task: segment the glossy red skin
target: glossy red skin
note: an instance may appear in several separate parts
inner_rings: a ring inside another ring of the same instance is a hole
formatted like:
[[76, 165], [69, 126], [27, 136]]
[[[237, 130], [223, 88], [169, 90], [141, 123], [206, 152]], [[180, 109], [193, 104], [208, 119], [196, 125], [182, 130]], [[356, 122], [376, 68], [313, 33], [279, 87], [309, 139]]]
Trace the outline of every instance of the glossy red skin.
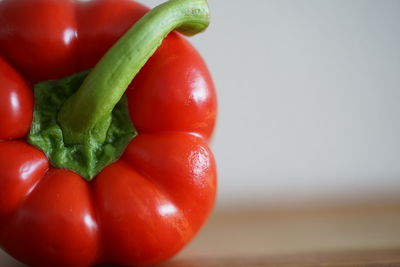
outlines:
[[42, 152], [24, 141], [32, 120], [33, 101], [32, 84], [43, 80], [59, 78], [94, 66], [107, 49], [136, 21], [149, 10], [143, 6], [129, 0], [99, 0], [88, 2], [64, 0], [8, 0], [0, 2], [0, 240], [0, 246], [17, 259], [31, 266], [83, 267], [104, 263], [126, 266], [142, 266], [156, 263], [171, 257], [193, 238], [208, 216], [215, 200], [216, 184], [216, 169], [212, 153], [208, 147], [208, 142], [214, 128], [216, 113], [216, 98], [213, 84], [205, 64], [194, 48], [177, 33], [171, 33], [134, 80], [127, 92], [131, 118], [139, 134], [129, 145], [121, 159], [107, 167], [90, 183], [71, 171], [58, 169], [52, 166]]

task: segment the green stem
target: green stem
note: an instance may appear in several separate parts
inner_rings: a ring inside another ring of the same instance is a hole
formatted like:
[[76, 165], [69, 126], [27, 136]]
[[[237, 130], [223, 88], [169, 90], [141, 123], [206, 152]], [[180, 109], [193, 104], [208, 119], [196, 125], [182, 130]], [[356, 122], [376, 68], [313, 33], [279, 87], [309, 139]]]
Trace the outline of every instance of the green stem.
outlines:
[[77, 92], [66, 101], [59, 113], [58, 120], [63, 132], [64, 142], [71, 144], [83, 143], [87, 135], [94, 132], [97, 137], [104, 140], [110, 123], [110, 115], [114, 107], [118, 102], [133, 79], [147, 61], [161, 44], [164, 38], [175, 29], [186, 35], [193, 35], [206, 29], [209, 23], [209, 13], [207, 0], [171, 0], [153, 9], [140, 19], [103, 57], [86, 78]]

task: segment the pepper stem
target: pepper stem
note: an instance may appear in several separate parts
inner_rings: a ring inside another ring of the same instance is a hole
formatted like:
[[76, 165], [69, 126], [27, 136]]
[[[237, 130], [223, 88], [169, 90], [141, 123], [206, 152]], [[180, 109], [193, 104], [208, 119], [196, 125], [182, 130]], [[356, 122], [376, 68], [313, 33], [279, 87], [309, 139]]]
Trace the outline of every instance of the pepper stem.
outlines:
[[143, 66], [161, 44], [163, 39], [172, 31], [176, 29], [183, 34], [191, 36], [206, 29], [209, 23], [209, 13], [207, 0], [171, 0], [154, 8], [144, 16], [124, 35], [108, 51], [91, 71], [75, 94], [70, 97], [64, 104], [59, 113], [58, 120], [63, 132], [64, 143], [75, 144], [84, 142], [86, 136], [90, 134], [98, 139], [104, 141], [111, 119], [112, 111], [121, 98], [131, 82]]

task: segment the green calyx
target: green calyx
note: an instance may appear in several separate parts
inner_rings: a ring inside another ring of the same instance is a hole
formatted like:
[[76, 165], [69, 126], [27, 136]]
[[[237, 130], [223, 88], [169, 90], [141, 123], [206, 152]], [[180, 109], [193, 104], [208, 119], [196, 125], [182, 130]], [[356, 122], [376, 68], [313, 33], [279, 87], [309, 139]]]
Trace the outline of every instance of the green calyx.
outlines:
[[137, 134], [129, 118], [127, 99], [123, 96], [126, 89], [143, 66], [161, 44], [164, 38], [175, 29], [186, 35], [193, 35], [206, 29], [209, 23], [209, 12], [206, 0], [171, 0], [151, 10], [144, 16], [109, 50], [92, 70], [72, 75], [62, 79], [42, 82], [35, 85], [35, 106], [33, 123], [28, 138], [29, 142], [46, 153], [51, 162], [57, 167], [71, 170], [76, 172], [89, 181], [106, 166], [119, 158], [127, 145]]
[[44, 151], [53, 164], [60, 168], [69, 169], [78, 173], [83, 177], [90, 180], [104, 167], [111, 163], [120, 157], [127, 145], [137, 134], [129, 118], [128, 105], [126, 97], [121, 98], [113, 110], [109, 120], [107, 122], [107, 130], [103, 141], [99, 141], [97, 134], [94, 128], [83, 140], [83, 142], [68, 145], [64, 142], [63, 131], [57, 121], [57, 114], [67, 99], [77, 91], [85, 78], [87, 77], [89, 71], [85, 71], [62, 79], [46, 81], [35, 85], [35, 106], [34, 117], [28, 140], [30, 143]]

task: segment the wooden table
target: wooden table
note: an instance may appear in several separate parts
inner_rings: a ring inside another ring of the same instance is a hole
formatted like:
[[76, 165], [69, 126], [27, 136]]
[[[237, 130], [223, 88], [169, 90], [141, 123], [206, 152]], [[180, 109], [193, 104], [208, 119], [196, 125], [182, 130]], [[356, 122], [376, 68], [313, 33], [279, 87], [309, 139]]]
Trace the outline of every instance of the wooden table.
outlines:
[[[400, 266], [400, 202], [394, 203], [357, 205], [348, 205], [313, 208], [284, 208], [268, 209], [258, 208], [233, 211], [216, 211], [197, 238], [183, 251], [172, 260], [158, 267], [188, 267], [251, 266], [393, 266]], [[0, 254], [0, 267], [23, 267], [17, 263], [3, 254]]]

